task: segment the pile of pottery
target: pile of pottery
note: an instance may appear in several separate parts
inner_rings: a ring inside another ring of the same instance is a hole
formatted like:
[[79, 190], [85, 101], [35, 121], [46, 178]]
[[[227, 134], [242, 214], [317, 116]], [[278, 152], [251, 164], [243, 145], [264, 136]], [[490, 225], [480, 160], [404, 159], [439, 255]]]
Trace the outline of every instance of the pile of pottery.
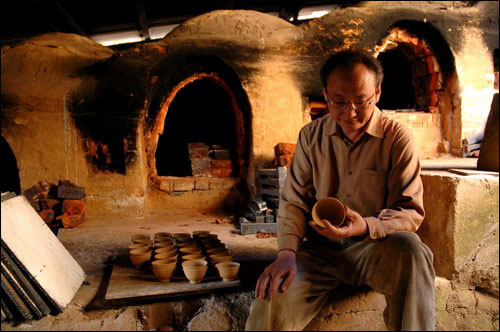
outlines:
[[218, 238], [217, 234], [212, 234], [208, 231], [194, 231], [192, 235], [189, 233], [176, 233], [172, 234], [167, 232], [155, 233], [152, 242], [148, 234], [135, 234], [131, 236], [132, 244], [128, 246], [131, 261], [138, 268], [144, 267], [150, 263], [155, 276], [163, 283], [169, 282], [176, 268], [182, 269], [186, 277], [190, 283], [195, 284], [199, 283], [205, 278], [208, 268], [215, 268], [223, 281], [230, 281], [236, 278], [239, 268], [239, 263], [233, 262], [231, 253]]

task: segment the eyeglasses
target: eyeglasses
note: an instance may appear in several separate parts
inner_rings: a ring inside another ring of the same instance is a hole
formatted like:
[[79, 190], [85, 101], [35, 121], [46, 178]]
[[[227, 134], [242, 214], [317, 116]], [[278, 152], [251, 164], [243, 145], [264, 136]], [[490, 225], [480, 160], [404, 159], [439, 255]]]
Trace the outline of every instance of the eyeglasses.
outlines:
[[372, 98], [375, 96], [376, 92], [374, 92], [374, 94], [364, 101], [336, 101], [332, 99], [331, 99], [325, 94], [325, 98], [329, 106], [333, 107], [335, 109], [345, 109], [349, 106], [348, 105], [352, 103], [354, 108], [355, 109], [359, 110], [363, 110], [367, 108], [371, 105], [373, 101]]

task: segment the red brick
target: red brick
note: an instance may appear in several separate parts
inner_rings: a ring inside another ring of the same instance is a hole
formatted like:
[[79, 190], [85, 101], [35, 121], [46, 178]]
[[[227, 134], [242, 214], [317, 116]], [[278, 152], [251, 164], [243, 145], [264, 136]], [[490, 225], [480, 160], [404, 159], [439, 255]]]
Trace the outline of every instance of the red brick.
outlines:
[[225, 159], [227, 160], [211, 160], [210, 163], [212, 168], [232, 168], [232, 162], [233, 161]]
[[278, 143], [274, 148], [275, 152], [275, 156], [288, 155], [293, 155], [295, 152], [296, 148], [296, 144], [288, 143]]
[[71, 215], [80, 215], [84, 213], [85, 209], [85, 202], [82, 200], [65, 200], [63, 201], [62, 212]]
[[54, 210], [50, 209], [45, 209], [39, 212], [38, 213], [43, 220], [44, 220], [46, 224], [49, 224], [53, 222], [55, 217]]
[[277, 156], [273, 161], [273, 167], [280, 167], [282, 166], [289, 167], [293, 156], [292, 154], [287, 154], [289, 155], [285, 155]]
[[212, 168], [210, 172], [211, 176], [216, 177], [231, 177], [232, 175], [232, 167], [230, 168], [222, 168], [218, 167], [220, 168]]
[[60, 204], [61, 202], [60, 200], [47, 198], [48, 199], [42, 199], [39, 201], [40, 207], [42, 210], [47, 209], [51, 209], [53, 210], [56, 206]]
[[85, 213], [84, 213], [80, 215], [70, 215], [66, 213], [63, 213], [63, 214], [57, 217], [56, 220], [61, 220], [62, 224], [63, 224], [64, 228], [70, 228], [75, 227], [82, 223], [83, 223], [85, 215]]

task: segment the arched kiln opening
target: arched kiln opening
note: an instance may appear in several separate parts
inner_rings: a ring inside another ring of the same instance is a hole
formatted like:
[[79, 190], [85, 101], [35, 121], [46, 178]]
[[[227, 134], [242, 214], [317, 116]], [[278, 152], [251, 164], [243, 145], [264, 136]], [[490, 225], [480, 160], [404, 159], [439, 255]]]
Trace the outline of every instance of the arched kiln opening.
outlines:
[[223, 80], [207, 77], [203, 77], [187, 84], [178, 91], [168, 108], [165, 120], [163, 134], [160, 135], [156, 152], [156, 168], [158, 176], [202, 176], [225, 177], [238, 175], [237, 146], [237, 132], [236, 117], [234, 108], [234, 97]]

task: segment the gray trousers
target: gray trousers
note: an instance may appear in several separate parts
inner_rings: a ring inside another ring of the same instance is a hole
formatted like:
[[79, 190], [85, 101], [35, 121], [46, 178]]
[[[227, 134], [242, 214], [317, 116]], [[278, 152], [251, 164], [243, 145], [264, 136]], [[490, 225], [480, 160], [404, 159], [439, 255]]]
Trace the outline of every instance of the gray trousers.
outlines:
[[383, 314], [388, 330], [435, 330], [435, 290], [434, 285], [435, 275], [432, 263], [433, 255], [431, 251], [414, 232], [396, 232], [373, 242], [353, 242], [349, 240], [323, 241], [315, 239], [303, 242], [296, 256], [297, 273], [292, 284], [287, 291], [278, 293], [273, 301], [256, 299], [252, 303], [245, 330], [266, 331], [278, 330], [285, 331], [302, 330], [320, 310], [327, 300], [329, 291], [341, 284], [356, 285], [368, 284], [373, 290], [385, 295], [387, 306]]

